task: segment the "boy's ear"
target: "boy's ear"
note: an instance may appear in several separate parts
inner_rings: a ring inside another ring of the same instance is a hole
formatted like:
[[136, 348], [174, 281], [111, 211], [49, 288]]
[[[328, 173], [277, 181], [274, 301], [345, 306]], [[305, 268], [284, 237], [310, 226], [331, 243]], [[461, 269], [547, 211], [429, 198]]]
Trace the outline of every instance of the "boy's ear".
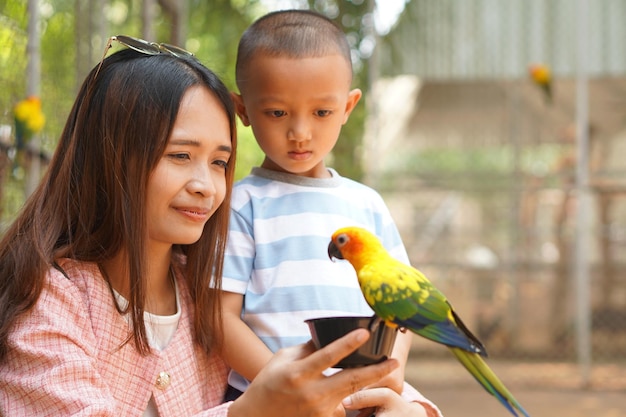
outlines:
[[238, 115], [244, 126], [250, 126], [250, 124], [245, 105], [243, 99], [241, 95], [233, 92], [229, 93], [235, 105], [235, 110]]
[[354, 109], [358, 103], [362, 95], [362, 91], [358, 88], [352, 90], [349, 92], [344, 114], [344, 119], [342, 124], [346, 123], [351, 113]]

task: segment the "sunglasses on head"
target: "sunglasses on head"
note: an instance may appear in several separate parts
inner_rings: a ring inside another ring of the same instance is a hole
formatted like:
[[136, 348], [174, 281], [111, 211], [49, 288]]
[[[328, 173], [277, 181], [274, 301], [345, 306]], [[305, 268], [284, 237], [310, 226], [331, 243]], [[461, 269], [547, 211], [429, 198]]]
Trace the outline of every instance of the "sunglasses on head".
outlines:
[[108, 51], [112, 46], [113, 41], [116, 41], [125, 46], [138, 52], [148, 55], [168, 54], [179, 58], [186, 57], [191, 57], [195, 59], [195, 57], [193, 53], [177, 46], [165, 43], [150, 42], [142, 39], [124, 35], [118, 35], [116, 36], [111, 36], [108, 40], [101, 60], [95, 75], [97, 76]]

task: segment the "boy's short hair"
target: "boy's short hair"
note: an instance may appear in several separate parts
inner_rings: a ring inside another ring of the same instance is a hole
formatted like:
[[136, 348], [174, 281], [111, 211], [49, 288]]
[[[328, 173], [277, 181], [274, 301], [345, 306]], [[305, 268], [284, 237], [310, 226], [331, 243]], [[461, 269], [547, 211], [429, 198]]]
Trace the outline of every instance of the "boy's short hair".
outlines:
[[237, 83], [244, 79], [246, 70], [250, 62], [256, 54], [261, 53], [274, 57], [304, 58], [325, 56], [331, 54], [339, 54], [344, 57], [352, 73], [351, 50], [347, 38], [339, 26], [325, 16], [316, 12], [308, 10], [282, 10], [267, 14], [257, 20], [245, 31], [240, 40], [238, 48], [236, 66], [236, 79]]

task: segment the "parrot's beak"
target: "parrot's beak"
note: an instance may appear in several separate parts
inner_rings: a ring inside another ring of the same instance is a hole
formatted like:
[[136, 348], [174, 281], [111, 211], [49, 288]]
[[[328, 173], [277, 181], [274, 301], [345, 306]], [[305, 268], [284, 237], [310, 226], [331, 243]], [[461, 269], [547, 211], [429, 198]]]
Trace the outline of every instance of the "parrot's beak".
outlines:
[[328, 249], [328, 255], [331, 260], [333, 260], [333, 258], [340, 259], [344, 259], [340, 251], [334, 243], [332, 240], [329, 244]]

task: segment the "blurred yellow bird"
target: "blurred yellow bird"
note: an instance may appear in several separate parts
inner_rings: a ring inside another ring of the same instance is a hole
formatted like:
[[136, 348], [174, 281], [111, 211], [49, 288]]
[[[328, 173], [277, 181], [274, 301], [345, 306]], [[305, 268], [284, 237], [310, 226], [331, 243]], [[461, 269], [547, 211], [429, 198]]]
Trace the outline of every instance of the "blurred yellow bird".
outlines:
[[544, 64], [539, 63], [530, 65], [528, 70], [531, 79], [542, 91], [548, 104], [552, 102], [553, 97], [552, 76], [550, 68]]
[[45, 116], [42, 111], [40, 98], [34, 96], [30, 96], [16, 104], [13, 109], [15, 125], [16, 149], [21, 150], [31, 140], [33, 136], [42, 130], [45, 124]]

